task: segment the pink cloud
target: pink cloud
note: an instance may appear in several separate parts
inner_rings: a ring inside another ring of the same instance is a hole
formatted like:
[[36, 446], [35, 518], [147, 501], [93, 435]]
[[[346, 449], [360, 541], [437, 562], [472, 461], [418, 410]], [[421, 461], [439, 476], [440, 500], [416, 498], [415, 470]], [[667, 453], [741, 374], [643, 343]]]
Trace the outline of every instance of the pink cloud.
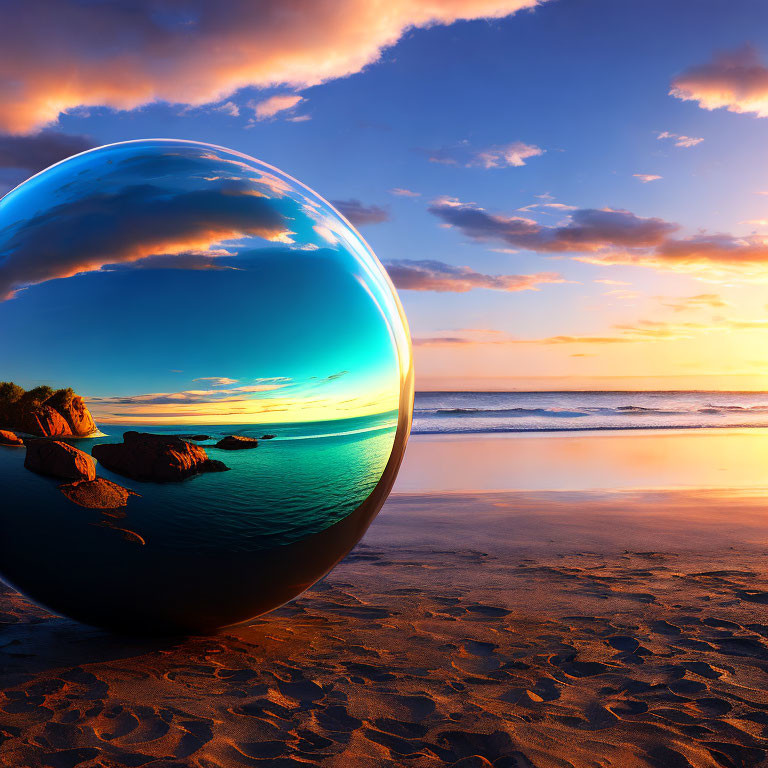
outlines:
[[252, 102], [250, 105], [254, 111], [256, 119], [260, 121], [270, 119], [282, 112], [292, 109], [305, 100], [302, 96], [295, 94], [280, 94], [268, 98], [259, 102]]
[[441, 346], [449, 347], [458, 346], [491, 345], [609, 345], [655, 341], [674, 341], [690, 338], [700, 333], [709, 333], [734, 327], [765, 328], [768, 324], [764, 322], [751, 323], [732, 321], [725, 326], [714, 326], [691, 322], [685, 323], [670, 323], [662, 321], [641, 320], [634, 324], [616, 325], [611, 329], [617, 332], [604, 335], [558, 335], [535, 338], [521, 338], [497, 331], [474, 331], [470, 329], [444, 333], [429, 337], [414, 337], [413, 342], [414, 346], [430, 347]]
[[439, 261], [427, 260], [400, 260], [387, 262], [385, 266], [396, 287], [406, 290], [464, 293], [477, 288], [482, 288], [510, 292], [529, 290], [537, 290], [541, 284], [566, 282], [558, 273], [540, 273], [525, 275], [490, 275], [477, 272], [466, 266], [454, 266]]
[[495, 168], [508, 166], [519, 167], [524, 166], [526, 159], [542, 155], [546, 151], [537, 146], [518, 141], [505, 145], [491, 148], [478, 152], [475, 157], [475, 163], [487, 168]]
[[285, 86], [298, 89], [356, 73], [379, 59], [383, 50], [395, 44], [407, 29], [479, 18], [500, 18], [537, 5], [540, 0], [398, 0], [385, 6], [366, 0], [229, 0], [199, 0], [177, 19], [166, 18], [177, 6], [168, 6], [168, 14], [158, 14], [156, 4], [147, 0], [131, 3], [83, 3], [60, 0], [37, 0], [13, 5], [13, 22], [0, 25], [0, 67], [6, 87], [0, 88], [0, 130], [13, 134], [27, 133], [56, 120], [61, 112], [84, 106], [101, 105], [117, 109], [131, 109], [156, 101], [193, 105], [217, 104], [241, 88]]
[[496, 145], [483, 149], [475, 149], [465, 140], [455, 145], [444, 147], [427, 152], [430, 162], [452, 165], [460, 165], [466, 167], [482, 167], [486, 169], [508, 167], [523, 167], [527, 159], [544, 154], [545, 150], [533, 144], [527, 144], [521, 141], [516, 141], [503, 145]]
[[660, 140], [664, 140], [668, 139], [674, 141], [675, 146], [679, 147], [688, 148], [696, 146], [705, 140], [701, 137], [689, 137], [689, 136], [672, 133], [668, 131], [658, 132], [657, 138]]
[[768, 117], [768, 66], [762, 62], [758, 53], [752, 46], [746, 45], [736, 50], [717, 54], [708, 63], [688, 69], [674, 79], [671, 84], [670, 95], [685, 101], [696, 101], [702, 109], [712, 110], [722, 108], [738, 113], [749, 113], [761, 117]]

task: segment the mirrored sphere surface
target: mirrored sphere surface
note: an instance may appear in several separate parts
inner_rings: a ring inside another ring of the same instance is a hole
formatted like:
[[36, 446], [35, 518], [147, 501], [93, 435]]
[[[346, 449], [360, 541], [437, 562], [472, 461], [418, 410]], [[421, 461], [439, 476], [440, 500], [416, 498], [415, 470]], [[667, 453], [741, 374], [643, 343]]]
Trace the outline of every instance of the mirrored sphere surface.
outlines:
[[0, 576], [50, 610], [90, 624], [137, 633], [207, 631], [252, 618], [295, 597], [337, 564], [360, 539], [391, 490], [405, 447], [412, 415], [413, 381], [410, 340], [404, 314], [385, 271], [355, 229], [321, 197], [283, 172], [250, 157], [216, 146], [176, 140], [141, 140], [102, 147], [65, 160], [25, 182], [0, 200], [0, 407]]

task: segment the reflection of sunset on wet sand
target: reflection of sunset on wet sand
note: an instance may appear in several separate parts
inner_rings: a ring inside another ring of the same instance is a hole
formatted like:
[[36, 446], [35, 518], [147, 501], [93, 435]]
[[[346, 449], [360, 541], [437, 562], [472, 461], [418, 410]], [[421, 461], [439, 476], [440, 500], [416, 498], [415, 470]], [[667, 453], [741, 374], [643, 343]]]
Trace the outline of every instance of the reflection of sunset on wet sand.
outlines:
[[510, 435], [423, 435], [413, 437], [407, 449], [407, 460], [398, 479], [397, 489], [403, 492], [481, 490], [557, 490], [698, 488], [759, 490], [768, 488], [768, 429], [747, 430], [631, 431]]

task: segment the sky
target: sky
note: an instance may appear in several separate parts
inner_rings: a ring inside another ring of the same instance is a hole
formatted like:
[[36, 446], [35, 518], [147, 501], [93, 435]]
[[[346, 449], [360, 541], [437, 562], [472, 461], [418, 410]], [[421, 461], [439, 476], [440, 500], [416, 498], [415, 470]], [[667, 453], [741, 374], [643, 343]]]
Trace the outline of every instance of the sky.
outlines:
[[[544, 0], [392, 0], [383, 14], [380, 3], [360, 0], [216, 3], [209, 0], [118, 4], [33, 0], [11, 10], [15, 22], [0, 29], [0, 63], [9, 75], [0, 90], [0, 185], [6, 190], [48, 164], [94, 145], [148, 137], [170, 137], [218, 144], [260, 159], [297, 178], [331, 202], [357, 227], [397, 285], [413, 338], [417, 389], [768, 389], [768, 298], [768, 143], [768, 6], [756, 0]], [[46, 292], [52, 282], [14, 290], [8, 265], [0, 255], [0, 313], [26, 292]]]
[[1, 200], [0, 327], [23, 330], [3, 336], [4, 376], [23, 386], [71, 387], [84, 397], [98, 423], [167, 425], [184, 424], [238, 424], [325, 421], [390, 413], [398, 409], [402, 374], [399, 361], [408, 361], [408, 345], [395, 296], [385, 274], [353, 229], [320, 198], [277, 170], [239, 154], [210, 145], [176, 140], [139, 140], [86, 151], [33, 177]]

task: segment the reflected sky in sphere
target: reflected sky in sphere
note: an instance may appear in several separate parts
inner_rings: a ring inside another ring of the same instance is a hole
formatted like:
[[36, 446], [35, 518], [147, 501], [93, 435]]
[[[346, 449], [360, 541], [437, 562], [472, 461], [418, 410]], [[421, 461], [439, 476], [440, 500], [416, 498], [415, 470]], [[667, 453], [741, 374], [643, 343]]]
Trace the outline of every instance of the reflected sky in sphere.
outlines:
[[84, 394], [99, 423], [166, 424], [270, 421], [275, 422], [358, 416], [397, 408], [401, 359], [407, 359], [407, 345], [388, 281], [359, 236], [325, 201], [296, 181], [265, 164], [221, 148], [179, 141], [142, 141], [113, 145], [76, 156], [31, 179], [0, 201], [0, 325], [24, 328], [24, 334], [3, 335], [3, 377], [24, 385], [70, 386]]
[[[388, 276], [357, 232], [321, 197], [275, 168], [233, 151], [194, 142], [147, 140], [107, 146], [75, 156], [32, 178], [0, 200], [0, 379], [25, 387], [71, 388], [83, 397], [100, 432], [69, 443], [92, 455], [130, 430], [167, 436], [206, 433], [199, 446], [229, 469], [166, 483], [139, 481], [97, 462], [96, 474], [133, 492], [119, 527], [65, 497], [56, 480], [29, 472], [23, 467], [24, 449], [0, 449], [0, 479], [8, 499], [0, 518], [0, 572], [12, 584], [55, 611], [95, 624], [139, 631], [205, 631], [252, 617], [293, 597], [330, 569], [359, 540], [391, 489], [405, 446], [411, 418], [413, 386], [410, 341], [404, 315]], [[229, 434], [261, 439], [264, 433], [276, 435], [253, 450], [228, 452], [215, 444]]]

